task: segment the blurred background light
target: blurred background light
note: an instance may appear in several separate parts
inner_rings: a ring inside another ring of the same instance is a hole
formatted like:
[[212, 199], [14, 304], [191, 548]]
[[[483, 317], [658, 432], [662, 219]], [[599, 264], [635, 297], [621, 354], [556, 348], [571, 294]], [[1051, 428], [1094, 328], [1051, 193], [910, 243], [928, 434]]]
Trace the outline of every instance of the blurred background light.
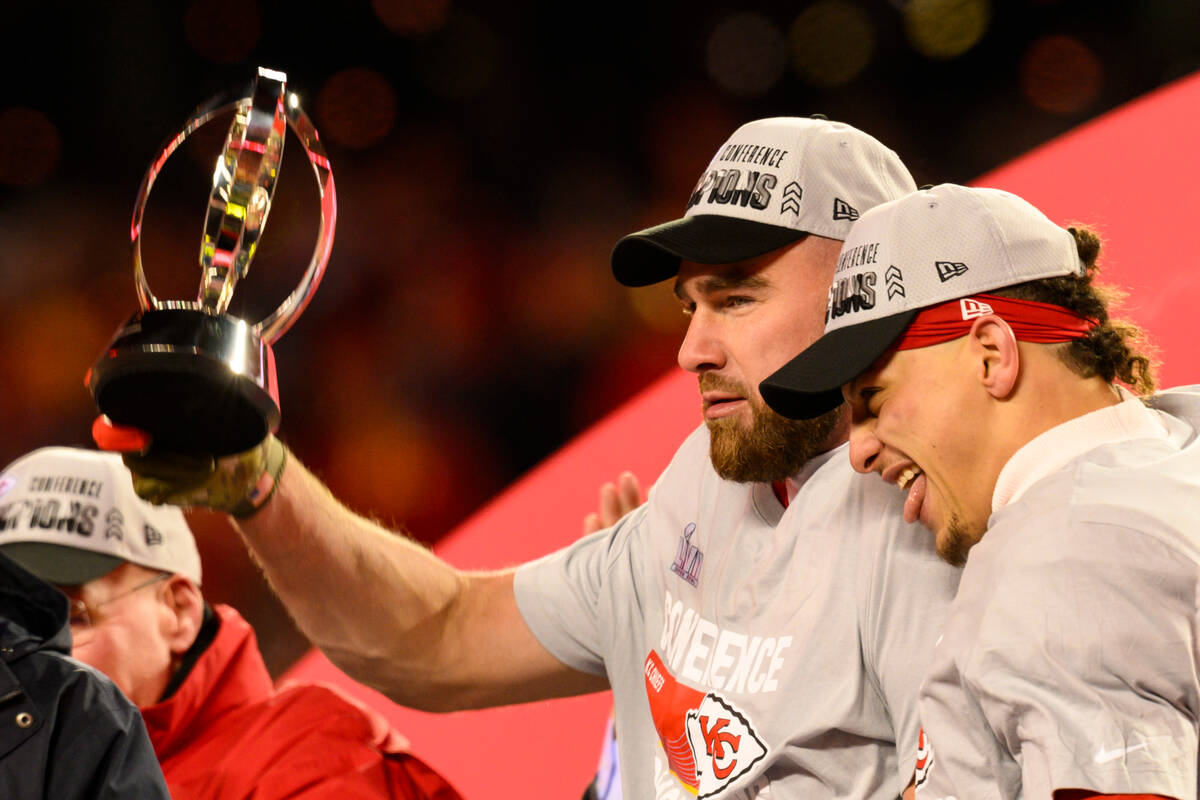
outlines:
[[705, 50], [705, 62], [708, 73], [721, 88], [734, 95], [742, 97], [758, 97], [769, 91], [781, 78], [786, 64], [786, 48], [783, 35], [778, 26], [764, 15], [753, 12], [743, 12], [730, 15], [717, 24], [708, 38]]
[[873, 21], [863, 9], [854, 3], [843, 0], [820, 0], [802, 11], [794, 20], [788, 32], [792, 66], [797, 76], [806, 84], [825, 89], [830, 89], [850, 83], [869, 65], [876, 45], [876, 35]]
[[381, 22], [393, 33], [403, 36], [429, 33], [442, 26], [446, 21], [450, 7], [450, 0], [371, 0], [372, 9]]
[[470, 13], [453, 12], [444, 26], [419, 41], [413, 64], [418, 77], [428, 90], [440, 98], [458, 101], [471, 99], [478, 96], [489, 87], [498, 70], [500, 47], [496, 32], [482, 17]]
[[376, 71], [362, 67], [341, 70], [329, 78], [317, 96], [315, 114], [319, 131], [330, 140], [351, 149], [363, 149], [376, 144], [386, 137], [393, 127], [396, 114], [396, 95], [387, 79]]
[[1054, 114], [1069, 115], [1083, 110], [1095, 101], [1104, 83], [1104, 67], [1099, 57], [1079, 39], [1065, 35], [1049, 35], [1036, 40], [1025, 53], [1021, 61], [1020, 74], [1022, 91], [1031, 103], [1040, 109]]
[[991, 14], [989, 0], [908, 0], [904, 7], [905, 30], [910, 44], [921, 54], [931, 59], [948, 60], [960, 56], [976, 45], [982, 38], [987, 30]]
[[44, 113], [28, 107], [11, 107], [0, 110], [0, 183], [18, 187], [33, 187], [45, 181], [54, 170], [59, 160], [61, 145], [60, 135], [56, 127]]
[[639, 319], [648, 326], [658, 331], [682, 335], [686, 327], [686, 318], [682, 312], [682, 307], [672, 289], [673, 283], [667, 281], [650, 287], [627, 288], [628, 301]]
[[193, 0], [188, 7], [183, 20], [186, 40], [195, 52], [208, 60], [221, 64], [232, 64], [242, 61], [253, 51], [260, 39], [262, 24], [261, 13], [257, 3], [252, 0]]

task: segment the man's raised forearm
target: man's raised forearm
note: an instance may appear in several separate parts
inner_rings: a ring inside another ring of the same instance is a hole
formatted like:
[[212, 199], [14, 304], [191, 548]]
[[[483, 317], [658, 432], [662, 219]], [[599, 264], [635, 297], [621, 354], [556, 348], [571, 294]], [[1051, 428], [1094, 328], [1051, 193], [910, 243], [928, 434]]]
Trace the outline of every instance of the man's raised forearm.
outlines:
[[428, 710], [452, 710], [527, 701], [606, 688], [603, 679], [571, 671], [541, 647], [520, 616], [512, 590], [512, 572], [466, 573], [455, 569], [418, 544], [347, 510], [296, 458], [289, 458], [275, 496], [256, 515], [237, 524], [273, 587], [304, 633], [339, 667], [358, 680], [380, 690], [399, 703]]

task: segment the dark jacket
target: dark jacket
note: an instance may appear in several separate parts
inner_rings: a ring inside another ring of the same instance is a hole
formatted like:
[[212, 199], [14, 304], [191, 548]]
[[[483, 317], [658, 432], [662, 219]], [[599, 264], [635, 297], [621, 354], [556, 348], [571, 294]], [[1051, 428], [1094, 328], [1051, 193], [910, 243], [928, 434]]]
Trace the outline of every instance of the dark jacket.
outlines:
[[170, 797], [138, 711], [107, 677], [69, 657], [71, 644], [66, 597], [0, 554], [0, 798], [61, 800]]

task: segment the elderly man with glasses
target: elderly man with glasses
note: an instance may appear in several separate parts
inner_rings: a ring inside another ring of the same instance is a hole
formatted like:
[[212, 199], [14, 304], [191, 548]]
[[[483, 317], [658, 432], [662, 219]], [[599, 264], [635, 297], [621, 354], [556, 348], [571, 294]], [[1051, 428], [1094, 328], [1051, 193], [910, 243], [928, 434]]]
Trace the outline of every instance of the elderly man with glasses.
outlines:
[[18, 459], [0, 475], [0, 552], [68, 596], [74, 657], [106, 674], [140, 709], [173, 798], [388, 797], [457, 800], [458, 794], [437, 774], [407, 751], [407, 743], [382, 717], [324, 686], [294, 684], [276, 692], [257, 648], [253, 630], [232, 607], [206, 604], [201, 592], [201, 564], [195, 541], [180, 510], [172, 507], [154, 507], [137, 498], [120, 456], [67, 448], [43, 448]]

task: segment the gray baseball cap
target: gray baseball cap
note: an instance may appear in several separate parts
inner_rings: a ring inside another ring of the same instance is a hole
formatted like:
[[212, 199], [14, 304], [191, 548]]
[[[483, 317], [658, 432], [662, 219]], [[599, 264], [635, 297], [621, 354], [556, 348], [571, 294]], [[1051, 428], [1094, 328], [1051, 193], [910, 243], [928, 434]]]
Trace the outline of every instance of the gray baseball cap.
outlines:
[[852, 223], [865, 210], [913, 191], [917, 187], [897, 155], [872, 137], [847, 124], [819, 118], [778, 117], [753, 121], [742, 126], [720, 147], [693, 190], [684, 217], [622, 237], [613, 250], [611, 261], [614, 277], [627, 286], [645, 286], [677, 275], [681, 259], [710, 265], [751, 259], [791, 243], [809, 233], [844, 241]]
[[29, 571], [48, 582], [60, 585], [79, 585], [102, 576], [126, 562], [185, 576], [199, 585], [201, 578], [200, 559], [193, 535], [181, 511], [173, 506], [154, 506], [135, 495], [130, 474], [119, 454], [60, 447], [51, 447], [34, 450], [10, 464], [0, 476], [0, 550]]
[[[923, 308], [1017, 284], [1085, 271], [1073, 236], [1024, 199], [1002, 190], [941, 184], [884, 204], [864, 213], [843, 244], [829, 297], [824, 335], [760, 384], [761, 396], [775, 412], [794, 418], [812, 418], [836, 407], [842, 402], [841, 387], [869, 368], [897, 340]], [[964, 320], [992, 312], [985, 304], [963, 299], [961, 311]]]

